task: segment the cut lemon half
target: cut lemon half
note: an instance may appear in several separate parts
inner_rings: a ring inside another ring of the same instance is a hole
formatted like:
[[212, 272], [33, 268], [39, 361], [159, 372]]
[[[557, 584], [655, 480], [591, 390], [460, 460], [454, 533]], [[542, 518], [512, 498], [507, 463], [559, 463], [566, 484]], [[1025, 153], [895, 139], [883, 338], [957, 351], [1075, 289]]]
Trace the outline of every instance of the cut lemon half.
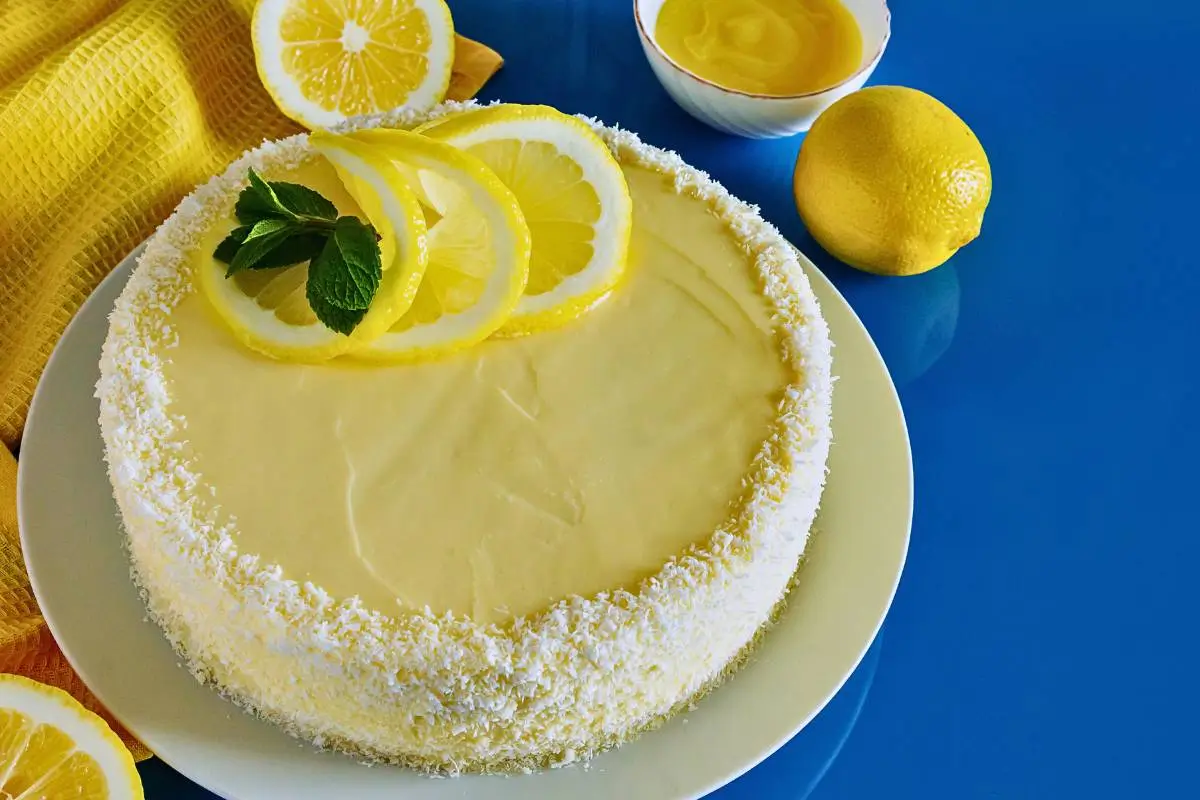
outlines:
[[405, 107], [425, 109], [442, 100], [449, 84], [454, 57], [454, 31], [449, 9], [443, 0], [261, 0], [255, 9], [252, 24], [253, 45], [260, 79], [280, 109], [289, 117], [312, 129], [331, 126], [351, 116]]
[[382, 276], [371, 305], [349, 337], [322, 325], [310, 308], [306, 294], [307, 264], [265, 270], [244, 270], [227, 279], [225, 266], [206, 252], [198, 253], [197, 280], [201, 291], [238, 340], [250, 348], [278, 360], [318, 364], [379, 337], [407, 312], [417, 293], [426, 264], [426, 227], [421, 205], [394, 167], [387, 162], [369, 163], [339, 148], [324, 151], [316, 140], [313, 146], [332, 163], [347, 191], [380, 236]]
[[532, 237], [528, 284], [520, 303], [501, 334], [519, 334], [560, 325], [583, 314], [616, 286], [624, 273], [632, 222], [632, 201], [621, 168], [603, 141], [582, 121], [545, 106], [497, 105], [445, 117], [421, 129], [421, 134], [453, 145], [485, 162], [517, 197]]
[[439, 357], [478, 343], [495, 332], [506, 322], [521, 299], [527, 280], [531, 246], [530, 233], [516, 198], [484, 163], [446, 144], [409, 132], [391, 129], [371, 129], [344, 135], [314, 134], [313, 139], [325, 153], [337, 149], [371, 163], [387, 162], [400, 173], [423, 207], [426, 216], [428, 261], [423, 278], [410, 308], [387, 332], [353, 351], [354, 357], [376, 361], [407, 362]]
[[143, 798], [143, 790], [132, 756], [106, 722], [63, 691], [20, 676], [0, 674], [0, 797], [16, 800], [41, 800], [45, 798], [88, 798], [92, 800], [123, 800]]

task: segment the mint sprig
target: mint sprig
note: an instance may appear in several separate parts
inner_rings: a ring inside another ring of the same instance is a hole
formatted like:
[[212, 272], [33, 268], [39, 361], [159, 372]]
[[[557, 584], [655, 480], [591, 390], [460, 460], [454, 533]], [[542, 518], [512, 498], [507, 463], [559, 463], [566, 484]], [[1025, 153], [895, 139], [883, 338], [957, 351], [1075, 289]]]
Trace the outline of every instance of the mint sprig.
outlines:
[[333, 234], [325, 243], [320, 253], [310, 263], [306, 294], [311, 308], [321, 321], [335, 331], [348, 335], [357, 325], [368, 308], [378, 288], [382, 275], [380, 252], [373, 228], [365, 227], [354, 217], [340, 217], [337, 221]]
[[273, 269], [309, 262], [306, 297], [317, 319], [327, 327], [348, 336], [366, 314], [381, 282], [382, 269], [378, 234], [372, 226], [355, 217], [339, 216], [335, 205], [310, 187], [286, 182], [267, 182], [251, 168], [248, 186], [241, 192], [234, 208], [239, 223], [214, 250], [214, 258], [228, 265], [226, 279], [244, 270]]

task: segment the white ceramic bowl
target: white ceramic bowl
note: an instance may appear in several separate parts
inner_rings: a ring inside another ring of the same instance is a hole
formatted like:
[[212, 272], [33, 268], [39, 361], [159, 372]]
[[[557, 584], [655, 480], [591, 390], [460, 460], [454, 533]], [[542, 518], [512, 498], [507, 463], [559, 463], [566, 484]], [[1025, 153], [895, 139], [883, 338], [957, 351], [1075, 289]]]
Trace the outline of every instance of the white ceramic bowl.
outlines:
[[807, 131], [822, 111], [838, 99], [862, 87], [880, 60], [890, 37], [890, 13], [886, 0], [841, 0], [857, 21], [863, 38], [863, 60], [858, 70], [839, 84], [824, 90], [794, 95], [767, 95], [750, 93], [722, 87], [683, 68], [663, 52], [655, 39], [654, 32], [664, 0], [634, 0], [634, 14], [643, 49], [658, 80], [675, 101], [692, 116], [719, 130], [751, 138], [772, 138]]

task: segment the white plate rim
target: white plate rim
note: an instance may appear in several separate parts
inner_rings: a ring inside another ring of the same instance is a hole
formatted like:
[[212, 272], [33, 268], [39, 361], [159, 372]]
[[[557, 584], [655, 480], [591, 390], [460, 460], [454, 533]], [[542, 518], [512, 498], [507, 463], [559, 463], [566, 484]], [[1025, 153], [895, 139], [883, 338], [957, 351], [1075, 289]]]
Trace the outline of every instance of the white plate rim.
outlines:
[[[628, 797], [698, 798], [727, 784], [759, 764], [805, 727], [841, 688], [862, 659], [879, 630], [894, 599], [908, 554], [913, 510], [913, 463], [907, 428], [899, 398], [882, 357], [864, 325], [839, 291], [802, 252], [796, 251], [819, 297], [827, 320], [836, 306], [843, 325], [850, 322], [864, 341], [874, 369], [883, 376], [887, 396], [876, 398], [895, 412], [891, 420], [903, 445], [902, 468], [896, 478], [907, 494], [902, 513], [890, 522], [895, 531], [904, 531], [893, 543], [894, 557], [887, 570], [891, 580], [875, 587], [877, 612], [874, 623], [858, 632], [859, 644], [852, 658], [845, 658], [840, 677], [829, 682], [820, 699], [793, 719], [791, 726], [775, 730], [769, 740], [738, 756], [731, 756], [723, 766], [714, 765], [711, 759], [701, 760], [706, 776], [688, 774], [671, 787], [656, 785], [656, 791], [666, 789], [669, 795], [635, 793]], [[230, 782], [209, 771], [212, 766], [160, 735], [160, 730], [146, 725], [139, 711], [121, 695], [113, 677], [98, 667], [96, 653], [80, 651], [68, 630], [64, 614], [46, 577], [41, 555], [25, 556], [33, 590], [50, 629], [67, 659], [102, 703], [128, 728], [148, 744], [162, 760], [196, 783], [224, 797], [245, 800], [274, 797], [278, 788], [270, 788], [265, 784], [246, 790], [245, 775], [255, 773], [253, 762]], [[375, 768], [362, 775], [390, 772], [397, 776], [396, 787], [404, 787], [398, 795], [392, 788], [380, 794], [369, 791], [361, 797], [403, 796], [417, 799], [451, 797], [508, 797], [506, 787], [521, 785], [511, 797], [544, 798], [559, 797], [553, 784], [554, 776], [570, 773], [588, 775], [575, 789], [573, 796], [606, 797], [586, 789], [587, 781], [606, 781], [616, 758], [637, 748], [706, 714], [715, 699], [730, 692], [730, 686], [754, 672], [754, 664], [769, 647], [793, 612], [789, 609], [775, 630], [768, 634], [752, 661], [725, 685], [700, 703], [699, 707], [664, 727], [586, 764], [529, 776], [507, 778], [491, 776], [468, 776], [451, 781], [431, 781], [401, 770]], [[31, 532], [38, 527], [31, 511], [36, 490], [31, 475], [42, 474], [40, 455], [29, 446], [38, 447], [43, 439], [42, 408], [50, 403], [43, 388], [52, 384], [46, 377], [56, 375], [80, 328], [93, 323], [102, 295], [118, 293], [145, 244], [132, 251], [102, 282], [75, 315], [49, 359], [30, 406], [18, 471], [18, 517], [23, 553], [41, 554], [44, 550]], [[367, 770], [336, 754], [318, 753], [304, 746], [294, 744], [314, 766], [315, 773], [337, 773], [343, 781], [346, 769]], [[267, 725], [244, 714], [207, 689], [201, 689], [211, 697], [211, 701], [226, 706], [227, 717], [271, 730], [270, 735], [285, 736]], [[831, 329], [836, 349], [850, 331], [837, 331], [831, 319]], [[839, 376], [839, 387], [846, 385], [835, 348], [835, 374]], [[318, 786], [311, 795], [293, 795], [297, 798], [327, 796]], [[179, 679], [195, 684], [191, 676], [179, 667]], [[425, 791], [433, 786], [455, 786], [447, 791]], [[94, 419], [89, 421], [97, 441], [100, 435]], [[538, 780], [546, 781], [550, 793], [543, 794]], [[837, 418], [835, 414], [835, 453], [839, 437]], [[95, 344], [97, 362], [103, 334]], [[818, 548], [825, 537], [817, 536], [813, 545]], [[102, 308], [105, 325], [110, 308]], [[835, 410], [840, 392], [835, 387]], [[143, 618], [142, 627], [152, 627]], [[100, 475], [107, 487], [107, 476]], [[156, 627], [151, 630], [162, 638]], [[111, 526], [117, 530], [115, 517]], [[179, 660], [171, 653], [172, 662]]]

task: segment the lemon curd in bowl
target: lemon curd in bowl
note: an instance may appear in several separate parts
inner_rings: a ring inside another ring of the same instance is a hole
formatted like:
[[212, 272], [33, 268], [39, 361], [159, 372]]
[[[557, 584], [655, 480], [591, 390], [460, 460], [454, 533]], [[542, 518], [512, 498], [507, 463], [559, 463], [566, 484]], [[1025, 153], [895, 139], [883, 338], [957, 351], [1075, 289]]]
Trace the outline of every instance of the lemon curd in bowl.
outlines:
[[[126, 530], [133, 569], [151, 613], [199, 679], [298, 737], [362, 757], [435, 772], [520, 770], [564, 763], [625, 741], [691, 703], [734, 670], [779, 610], [796, 576], [822, 490], [830, 441], [831, 357], [827, 327], [794, 253], [773, 227], [705, 175], [631, 134], [587, 121], [620, 163], [634, 207], [625, 276], [597, 306], [557, 329], [496, 339], [420, 364], [285, 363], [247, 349], [214, 317], [192, 278], [233, 224], [230, 211], [251, 167], [268, 179], [306, 183], [332, 200], [343, 215], [360, 211], [305, 135], [262, 145], [187, 198], [152, 238], [112, 315], [97, 388], [109, 472]], [[355, 124], [412, 128], [429, 118], [401, 113]], [[447, 103], [430, 117], [465, 108]]]
[[850, 77], [859, 67], [862, 57], [862, 36], [853, 14], [838, 0], [664, 0], [655, 25], [655, 38], [664, 52], [686, 70], [723, 87], [750, 93], [784, 96], [824, 90]]
[[752, 138], [780, 137], [808, 130], [823, 110], [842, 97], [862, 88], [880, 61], [890, 38], [890, 13], [886, 0], [677, 0], [634, 0], [634, 18], [644, 53], [657, 79], [674, 101], [695, 118], [719, 130]]

